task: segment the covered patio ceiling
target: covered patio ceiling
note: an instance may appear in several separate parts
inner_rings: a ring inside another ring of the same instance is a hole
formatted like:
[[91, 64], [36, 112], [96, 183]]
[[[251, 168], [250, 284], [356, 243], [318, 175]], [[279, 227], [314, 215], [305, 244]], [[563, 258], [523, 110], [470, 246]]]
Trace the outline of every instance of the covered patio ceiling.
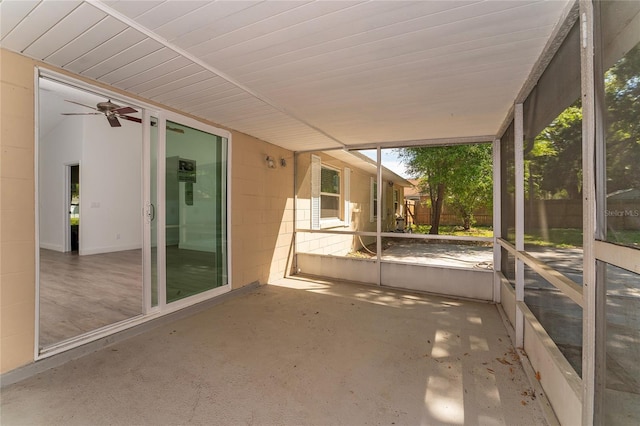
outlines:
[[49, 1], [5, 0], [0, 3], [0, 46], [114, 87], [292, 150], [328, 149], [377, 143], [398, 144], [404, 141], [451, 139], [490, 139], [497, 133], [516, 96], [521, 90], [561, 16], [566, 12], [569, 1], [151, 1]]

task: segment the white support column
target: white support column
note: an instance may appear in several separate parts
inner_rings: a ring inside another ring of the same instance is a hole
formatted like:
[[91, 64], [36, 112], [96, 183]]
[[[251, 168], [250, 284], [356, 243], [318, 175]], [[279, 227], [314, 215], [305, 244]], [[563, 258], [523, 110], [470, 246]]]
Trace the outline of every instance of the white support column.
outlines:
[[495, 139], [492, 144], [493, 166], [493, 232], [494, 236], [493, 243], [493, 258], [494, 276], [493, 299], [495, 303], [501, 303], [501, 293], [500, 295], [501, 281], [497, 272], [501, 272], [501, 247], [498, 243], [498, 239], [502, 237], [501, 232], [501, 168], [500, 145], [500, 139]]
[[[523, 147], [524, 143], [523, 124], [523, 104], [516, 104], [514, 110], [514, 130], [515, 180], [515, 216], [516, 250], [520, 251], [524, 251], [524, 168]], [[516, 302], [524, 302], [524, 262], [517, 258], [515, 271], [516, 279]], [[516, 346], [520, 348], [524, 347], [524, 315], [516, 303], [516, 322], [515, 326], [516, 342]]]
[[[594, 8], [591, 0], [580, 0], [581, 49], [581, 76], [583, 119], [582, 126], [582, 136], [583, 204], [583, 337], [582, 360], [582, 425], [594, 425], [594, 418], [598, 417], [596, 410], [601, 411], [602, 405], [596, 401], [596, 394], [601, 395], [605, 392], [596, 393], [596, 388], [598, 373], [596, 369], [600, 360], [604, 361], [604, 342], [598, 342], [597, 336], [604, 337], [602, 333], [598, 333], [598, 322], [606, 319], [597, 317], [598, 313], [605, 314], [603, 298], [598, 298], [598, 284], [596, 278], [596, 263], [594, 247], [596, 232], [596, 170], [595, 166], [596, 138], [596, 116], [594, 66]], [[604, 297], [604, 288], [600, 291]], [[604, 330], [601, 324], [600, 329]]]

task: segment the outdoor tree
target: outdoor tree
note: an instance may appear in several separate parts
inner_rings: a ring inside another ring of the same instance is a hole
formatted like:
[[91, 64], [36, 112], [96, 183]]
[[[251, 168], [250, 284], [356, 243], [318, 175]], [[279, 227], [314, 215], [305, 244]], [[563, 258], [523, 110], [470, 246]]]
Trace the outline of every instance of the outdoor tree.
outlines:
[[483, 206], [492, 207], [492, 150], [490, 144], [474, 144], [449, 146], [405, 148], [398, 150], [399, 157], [413, 177], [418, 179], [420, 190], [429, 194], [431, 205], [431, 223], [430, 234], [438, 234], [443, 206], [445, 201], [461, 215], [463, 221], [462, 226], [468, 230], [473, 222], [473, 211], [478, 207]]
[[536, 136], [530, 149], [525, 149], [525, 179], [528, 183], [525, 188], [525, 194], [528, 199], [579, 199], [582, 191], [582, 108], [579, 100], [567, 108], [547, 127]]
[[[616, 191], [640, 187], [640, 174], [637, 169], [640, 162], [640, 46], [637, 45], [607, 71], [604, 77], [605, 100], [607, 108], [606, 124], [607, 192], [611, 193]], [[582, 110], [579, 98], [575, 103], [566, 109], [547, 127], [537, 135], [531, 148], [525, 154], [525, 177], [529, 183], [525, 189], [528, 198], [533, 199], [563, 198], [572, 199], [579, 199], [582, 192]]]
[[619, 61], [606, 72], [605, 79], [605, 96], [607, 107], [607, 144], [607, 189], [609, 193], [619, 190], [634, 188], [640, 188], [640, 174], [638, 167], [640, 163], [640, 43], [632, 49]]

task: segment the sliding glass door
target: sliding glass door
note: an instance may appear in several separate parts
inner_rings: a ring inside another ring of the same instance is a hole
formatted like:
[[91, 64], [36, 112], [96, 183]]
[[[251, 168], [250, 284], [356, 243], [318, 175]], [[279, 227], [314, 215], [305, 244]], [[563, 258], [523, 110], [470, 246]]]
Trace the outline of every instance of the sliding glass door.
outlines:
[[167, 120], [166, 126], [165, 175], [165, 203], [166, 299], [168, 303], [210, 290], [226, 284], [226, 139], [220, 136]]
[[147, 212], [149, 227], [149, 308], [171, 309], [174, 303], [180, 301], [179, 306], [188, 305], [228, 290], [227, 231], [227, 177], [228, 133], [181, 117], [167, 119], [160, 114], [158, 118], [150, 117], [150, 134], [149, 201]]

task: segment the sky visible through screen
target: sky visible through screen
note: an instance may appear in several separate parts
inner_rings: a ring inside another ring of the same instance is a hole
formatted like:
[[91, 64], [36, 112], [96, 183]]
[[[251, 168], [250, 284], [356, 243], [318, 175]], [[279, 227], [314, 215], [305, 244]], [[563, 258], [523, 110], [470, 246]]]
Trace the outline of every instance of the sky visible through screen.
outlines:
[[[396, 149], [382, 149], [382, 165], [400, 176], [407, 179], [412, 178], [407, 172], [403, 163], [401, 162]], [[363, 154], [375, 161], [377, 160], [377, 152], [374, 148], [370, 150], [365, 150], [359, 151]]]

